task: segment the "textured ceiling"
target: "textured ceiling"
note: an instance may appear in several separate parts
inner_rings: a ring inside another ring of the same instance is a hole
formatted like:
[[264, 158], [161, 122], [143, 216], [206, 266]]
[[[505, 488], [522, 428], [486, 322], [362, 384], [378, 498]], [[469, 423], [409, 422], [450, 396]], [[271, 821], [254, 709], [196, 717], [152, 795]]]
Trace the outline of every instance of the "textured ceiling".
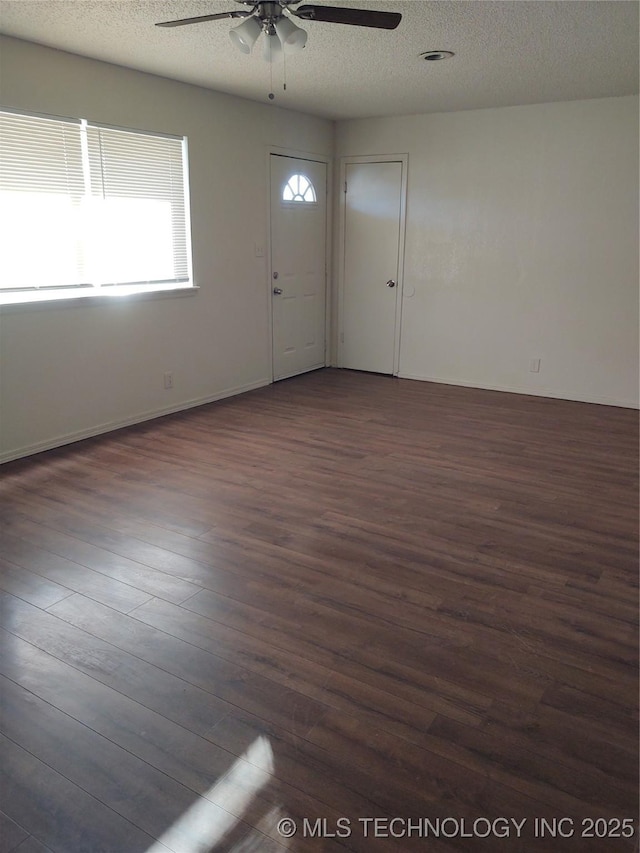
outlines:
[[[269, 91], [274, 91], [278, 105], [335, 119], [447, 111], [630, 94], [638, 91], [638, 3], [625, 1], [536, 0], [489, 2], [482, 0], [304, 0], [327, 5], [400, 11], [404, 18], [396, 31], [388, 31], [316, 22], [300, 22], [309, 33], [306, 50], [286, 57], [287, 90], [283, 91], [283, 65], [263, 62], [260, 42], [249, 57], [236, 51], [227, 33], [240, 22], [229, 19], [176, 28], [156, 28], [155, 22], [245, 8], [231, 0], [0, 0], [0, 31], [8, 35], [255, 100], [266, 101]], [[436, 63], [418, 59], [418, 53], [434, 49], [455, 51], [455, 58]]]

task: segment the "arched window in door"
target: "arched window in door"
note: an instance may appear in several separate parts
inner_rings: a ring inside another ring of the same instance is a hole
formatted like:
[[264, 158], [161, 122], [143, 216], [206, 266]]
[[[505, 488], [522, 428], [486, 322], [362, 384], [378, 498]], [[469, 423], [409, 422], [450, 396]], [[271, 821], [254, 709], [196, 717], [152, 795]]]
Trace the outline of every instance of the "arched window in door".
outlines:
[[294, 174], [289, 179], [283, 189], [282, 194], [282, 200], [289, 202], [314, 203], [317, 201], [315, 189], [308, 177], [303, 174]]

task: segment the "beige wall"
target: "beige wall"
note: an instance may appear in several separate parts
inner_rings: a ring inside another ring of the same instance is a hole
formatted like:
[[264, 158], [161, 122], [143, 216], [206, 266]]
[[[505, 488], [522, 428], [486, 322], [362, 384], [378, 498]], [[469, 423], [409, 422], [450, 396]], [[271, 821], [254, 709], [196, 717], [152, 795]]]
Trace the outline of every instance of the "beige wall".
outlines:
[[[194, 274], [201, 291], [196, 295], [141, 300], [121, 300], [107, 304], [79, 304], [5, 309], [0, 316], [0, 459], [6, 459], [167, 411], [269, 382], [270, 377], [269, 302], [266, 258], [255, 258], [254, 243], [267, 244], [267, 150], [271, 146], [331, 156], [333, 143], [333, 124], [324, 120], [263, 105], [11, 39], [2, 39], [0, 54], [0, 102], [5, 106], [189, 136]], [[166, 370], [174, 371], [174, 389], [165, 392], [161, 378]]]
[[[338, 122], [336, 137], [336, 156], [409, 153], [406, 249], [400, 368], [401, 376], [626, 406], [638, 405], [638, 98], [616, 98], [453, 113]], [[531, 358], [541, 358], [541, 373], [528, 372]]]

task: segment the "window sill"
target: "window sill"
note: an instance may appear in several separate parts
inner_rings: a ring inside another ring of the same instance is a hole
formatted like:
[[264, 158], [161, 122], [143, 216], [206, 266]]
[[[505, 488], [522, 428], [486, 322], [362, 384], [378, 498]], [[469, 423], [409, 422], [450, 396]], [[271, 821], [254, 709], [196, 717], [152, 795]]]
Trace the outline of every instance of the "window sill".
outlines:
[[62, 305], [91, 304], [93, 303], [102, 304], [123, 300], [141, 300], [166, 297], [193, 295], [199, 291], [199, 287], [191, 284], [179, 285], [172, 284], [157, 286], [134, 285], [130, 286], [114, 286], [81, 291], [76, 288], [62, 289], [53, 291], [43, 290], [2, 293], [0, 289], [0, 310], [11, 308], [29, 308], [33, 307], [50, 308]]

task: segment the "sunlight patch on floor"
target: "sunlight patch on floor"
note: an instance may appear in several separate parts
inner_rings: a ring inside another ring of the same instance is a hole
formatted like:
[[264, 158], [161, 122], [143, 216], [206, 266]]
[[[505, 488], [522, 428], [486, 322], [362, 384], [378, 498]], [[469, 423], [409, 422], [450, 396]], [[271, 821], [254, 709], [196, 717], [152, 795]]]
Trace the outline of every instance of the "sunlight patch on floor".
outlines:
[[273, 751], [267, 738], [262, 736], [257, 738], [222, 777], [218, 780], [177, 819], [147, 851], [147, 853], [164, 853], [168, 850], [178, 853], [209, 853], [231, 831], [256, 795], [269, 781], [273, 775], [274, 765]]

